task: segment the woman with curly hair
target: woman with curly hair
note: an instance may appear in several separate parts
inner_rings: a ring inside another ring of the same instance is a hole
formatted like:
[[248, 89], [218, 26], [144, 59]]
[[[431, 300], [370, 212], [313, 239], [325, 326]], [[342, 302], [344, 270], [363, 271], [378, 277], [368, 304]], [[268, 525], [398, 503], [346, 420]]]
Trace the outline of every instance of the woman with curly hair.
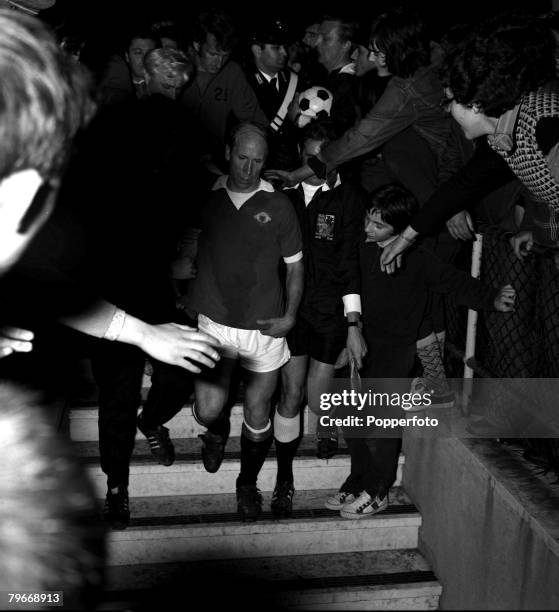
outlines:
[[[555, 80], [555, 40], [547, 21], [515, 12], [495, 16], [481, 23], [459, 44], [447, 54], [442, 74], [446, 97], [442, 102], [457, 122], [468, 139], [485, 138], [473, 157], [463, 168], [437, 190], [398, 238], [383, 253], [381, 264], [389, 273], [395, 270], [395, 258], [410, 246], [418, 234], [430, 234], [443, 222], [471, 203], [514, 178], [518, 178], [531, 194], [530, 203], [524, 223], [529, 219], [540, 243], [559, 246], [559, 89]], [[522, 247], [530, 249], [535, 237], [531, 230], [521, 232], [512, 240], [515, 251], [520, 258]]]

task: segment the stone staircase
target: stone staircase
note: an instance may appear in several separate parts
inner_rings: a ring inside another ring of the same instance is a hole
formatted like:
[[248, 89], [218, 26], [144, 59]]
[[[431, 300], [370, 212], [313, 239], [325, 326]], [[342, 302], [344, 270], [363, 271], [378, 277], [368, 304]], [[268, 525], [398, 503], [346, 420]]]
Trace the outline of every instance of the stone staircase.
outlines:
[[[103, 610], [122, 610], [141, 605], [141, 609], [164, 608], [182, 597], [184, 605], [206, 599], [207, 606], [236, 605], [247, 610], [265, 605], [267, 609], [358, 610], [436, 610], [442, 588], [417, 548], [421, 517], [400, 486], [404, 459], [400, 458], [398, 480], [392, 492], [388, 509], [367, 520], [349, 521], [322, 506], [326, 497], [336, 491], [349, 472], [349, 456], [344, 445], [337, 456], [328, 461], [316, 459], [314, 435], [305, 434], [294, 467], [296, 491], [292, 518], [276, 520], [268, 510], [277, 467], [273, 447], [257, 482], [264, 495], [264, 512], [256, 523], [240, 523], [236, 511], [235, 480], [239, 472], [239, 449], [242, 407], [236, 404], [231, 413], [232, 430], [224, 461], [217, 474], [208, 474], [202, 466], [198, 434], [204, 431], [193, 418], [188, 405], [168, 424], [175, 444], [176, 460], [173, 466], [163, 467], [153, 462], [145, 439], [139, 433], [131, 465], [130, 484], [131, 526], [123, 531], [112, 531], [109, 536], [108, 591]], [[106, 493], [105, 477], [99, 468], [96, 401], [81, 401], [69, 407], [69, 433], [85, 462], [101, 503]]]

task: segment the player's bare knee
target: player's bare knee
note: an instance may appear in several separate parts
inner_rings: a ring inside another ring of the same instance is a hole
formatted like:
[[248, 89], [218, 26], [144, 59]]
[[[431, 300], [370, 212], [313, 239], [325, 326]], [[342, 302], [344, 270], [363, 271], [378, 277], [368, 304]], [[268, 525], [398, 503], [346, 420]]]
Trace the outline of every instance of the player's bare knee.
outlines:
[[304, 397], [304, 387], [297, 385], [290, 385], [285, 387], [283, 386], [278, 410], [282, 417], [291, 418], [299, 414]]
[[196, 420], [201, 424], [207, 427], [217, 420], [220, 416], [224, 408], [227, 397], [223, 394], [201, 393], [197, 392], [195, 401], [193, 405], [193, 413]]

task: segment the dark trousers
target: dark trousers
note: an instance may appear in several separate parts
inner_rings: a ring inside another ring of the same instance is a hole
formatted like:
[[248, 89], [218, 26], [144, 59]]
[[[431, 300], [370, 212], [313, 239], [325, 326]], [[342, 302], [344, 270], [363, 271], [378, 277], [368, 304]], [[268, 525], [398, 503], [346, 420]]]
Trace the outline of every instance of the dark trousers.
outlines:
[[[373, 497], [377, 495], [383, 498], [396, 480], [399, 454], [401, 449], [401, 432], [397, 430], [390, 430], [391, 437], [387, 437], [388, 431], [382, 430], [383, 437], [374, 437], [375, 433], [374, 429], [368, 429], [368, 437], [345, 437], [351, 459], [351, 468], [350, 475], [342, 485], [341, 490], [357, 495], [364, 490]], [[368, 351], [362, 372], [362, 379], [401, 379], [401, 383], [396, 381], [389, 391], [396, 393], [405, 393], [409, 391], [409, 376], [414, 363], [415, 351], [415, 344], [404, 346], [396, 346], [388, 340], [371, 337], [365, 325], [365, 339], [368, 347]]]
[[[438, 293], [430, 293], [426, 309], [418, 334], [418, 340], [422, 339], [430, 335], [432, 332], [437, 333], [443, 332], [446, 328], [445, 309], [445, 299], [443, 295]], [[446, 229], [434, 237], [430, 237], [424, 241], [425, 246], [432, 249], [436, 256], [443, 262], [451, 264], [458, 254], [460, 250], [464, 247], [464, 243], [453, 238]]]
[[357, 496], [363, 489], [374, 498], [377, 495], [384, 497], [396, 479], [399, 453], [401, 449], [401, 438], [347, 438], [346, 442], [351, 456], [351, 471], [349, 476], [341, 487], [342, 491], [352, 493]]
[[[133, 451], [136, 431], [137, 411], [141, 403], [141, 388], [146, 356], [142, 351], [135, 347], [115, 342], [99, 341], [92, 358], [92, 371], [99, 389], [99, 445], [102, 471], [107, 475], [108, 487], [112, 488], [121, 485], [128, 486], [130, 459]], [[142, 412], [143, 423], [149, 428], [154, 428], [165, 423], [178, 413], [193, 391], [193, 378], [186, 370], [153, 360], [152, 384]]]

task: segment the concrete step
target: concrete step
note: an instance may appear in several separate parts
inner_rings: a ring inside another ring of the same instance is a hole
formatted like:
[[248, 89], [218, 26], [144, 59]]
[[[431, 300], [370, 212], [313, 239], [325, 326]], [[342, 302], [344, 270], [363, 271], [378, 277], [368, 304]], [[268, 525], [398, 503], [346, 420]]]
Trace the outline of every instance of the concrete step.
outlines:
[[[80, 401], [79, 405], [72, 405], [69, 412], [69, 427], [71, 439], [75, 441], [98, 441], [98, 409], [96, 400], [90, 401]], [[201, 425], [193, 418], [191, 404], [188, 404], [165, 425], [170, 429], [170, 436], [177, 438], [195, 438], [207, 429]], [[243, 409], [242, 404], [236, 404], [231, 410], [231, 436], [240, 436], [243, 419]], [[304, 431], [308, 433], [308, 414], [305, 410], [304, 418]], [[144, 439], [139, 430], [136, 435], [137, 440]]]
[[294, 500], [294, 515], [287, 519], [277, 519], [268, 511], [270, 495], [266, 496], [262, 514], [255, 523], [239, 522], [234, 493], [209, 496], [171, 496], [166, 499], [148, 498], [131, 501], [132, 518], [130, 527], [123, 531], [111, 531], [108, 543], [108, 566], [164, 563], [217, 559], [235, 559], [253, 557], [269, 557], [409, 548], [416, 548], [421, 517], [400, 488], [395, 488], [390, 505], [386, 510], [370, 518], [356, 521], [341, 518], [338, 512], [324, 508], [324, 499], [336, 489], [325, 491], [298, 491]]
[[[207, 606], [218, 607], [225, 601], [240, 609], [307, 609], [432, 610], [437, 608], [441, 587], [418, 550], [403, 549], [308, 555], [153, 564], [144, 564], [112, 567], [108, 568], [108, 583], [107, 604], [112, 601], [115, 610], [127, 603], [152, 601], [164, 608], [164, 602], [176, 601], [177, 596], [184, 597], [185, 587], [190, 601], [207, 601]], [[216, 585], [221, 587], [216, 593]]]
[[[210, 475], [203, 467], [200, 450], [201, 442], [197, 439], [175, 439], [176, 461], [172, 466], [167, 467], [155, 463], [150, 453], [145, 439], [137, 442], [130, 466], [130, 478], [129, 493], [134, 496], [156, 496], [229, 493], [235, 490], [235, 482], [240, 470], [240, 441], [238, 437], [231, 437], [228, 442], [224, 460], [218, 472]], [[316, 459], [316, 445], [314, 436], [304, 436], [294, 463], [295, 486], [299, 489], [329, 489], [340, 486], [348, 476], [350, 468], [350, 458], [342, 440], [339, 454], [329, 460]], [[74, 443], [78, 453], [86, 464], [86, 468], [100, 498], [104, 498], [106, 491], [106, 477], [100, 469], [98, 445], [95, 441]], [[275, 485], [277, 470], [273, 444], [259, 476], [258, 485], [262, 491], [272, 491]], [[396, 486], [401, 483], [404, 456], [400, 456]]]
[[[236, 498], [234, 490], [225, 493], [210, 495], [183, 495], [135, 497], [130, 496], [131, 520], [131, 526], [146, 526], [155, 524], [158, 520], [174, 523], [185, 515], [198, 517], [199, 521], [205, 517], [215, 522], [216, 517], [228, 515], [236, 511]], [[294, 510], [305, 511], [309, 508], [322, 508], [327, 497], [335, 493], [338, 489], [330, 489], [312, 490], [296, 489], [293, 501]], [[400, 486], [396, 486], [391, 489], [390, 496], [390, 505], [399, 507], [406, 506], [412, 506], [412, 502]], [[271, 500], [272, 491], [262, 491], [264, 511], [268, 508]]]
[[[75, 441], [98, 441], [98, 413], [97, 402], [91, 402], [87, 404], [83, 403], [79, 406], [72, 406], [69, 414], [71, 439]], [[207, 429], [202, 426], [194, 419], [190, 403], [166, 424], [170, 431], [171, 437], [180, 438], [195, 438]], [[240, 436], [243, 414], [242, 405], [236, 404], [231, 411], [231, 435]], [[141, 432], [137, 431], [136, 436], [137, 441], [143, 439]]]

